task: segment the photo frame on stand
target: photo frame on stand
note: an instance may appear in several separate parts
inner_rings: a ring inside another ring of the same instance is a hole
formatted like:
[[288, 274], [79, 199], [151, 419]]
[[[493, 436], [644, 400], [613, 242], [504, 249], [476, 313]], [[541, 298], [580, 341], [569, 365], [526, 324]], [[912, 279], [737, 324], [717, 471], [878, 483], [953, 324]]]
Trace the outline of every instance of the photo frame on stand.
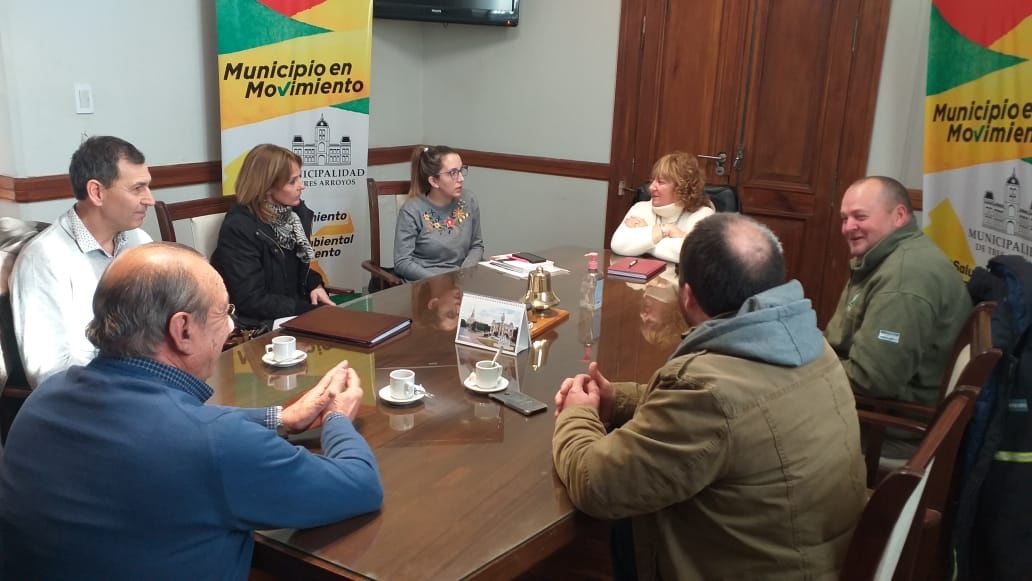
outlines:
[[496, 352], [500, 347], [503, 354], [516, 355], [529, 347], [530, 337], [526, 305], [517, 301], [507, 301], [487, 296], [465, 293], [462, 299], [459, 314], [460, 319], [455, 338], [456, 343]]

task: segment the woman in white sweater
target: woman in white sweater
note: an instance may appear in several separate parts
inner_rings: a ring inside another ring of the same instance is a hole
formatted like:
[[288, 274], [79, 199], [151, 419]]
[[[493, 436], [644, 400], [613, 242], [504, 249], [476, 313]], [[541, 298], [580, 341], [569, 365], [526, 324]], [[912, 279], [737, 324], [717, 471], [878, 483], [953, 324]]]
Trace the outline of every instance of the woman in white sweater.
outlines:
[[652, 200], [639, 202], [632, 206], [612, 237], [611, 248], [614, 253], [630, 256], [649, 254], [670, 262], [677, 262], [684, 239], [699, 221], [715, 212], [714, 208], [704, 191], [704, 179], [696, 156], [678, 151], [662, 156], [654, 165], [649, 190]]

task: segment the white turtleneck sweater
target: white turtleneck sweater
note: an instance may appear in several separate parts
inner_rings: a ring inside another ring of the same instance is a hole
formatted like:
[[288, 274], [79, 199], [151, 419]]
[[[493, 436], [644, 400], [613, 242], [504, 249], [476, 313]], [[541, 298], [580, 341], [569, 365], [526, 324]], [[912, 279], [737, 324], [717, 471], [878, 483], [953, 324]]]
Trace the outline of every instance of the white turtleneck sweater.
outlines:
[[[666, 261], [676, 263], [679, 259], [680, 251], [684, 238], [663, 237], [657, 244], [652, 242], [652, 227], [657, 224], [676, 226], [687, 235], [699, 221], [715, 212], [712, 208], [703, 207], [693, 212], [682, 211], [678, 213], [676, 209], [681, 207], [673, 204], [656, 208], [647, 200], [633, 205], [626, 215], [613, 235], [611, 242], [611, 248], [613, 252], [621, 255], [634, 256], [649, 254]], [[631, 217], [641, 218], [647, 225], [640, 227], [628, 227], [624, 222]]]

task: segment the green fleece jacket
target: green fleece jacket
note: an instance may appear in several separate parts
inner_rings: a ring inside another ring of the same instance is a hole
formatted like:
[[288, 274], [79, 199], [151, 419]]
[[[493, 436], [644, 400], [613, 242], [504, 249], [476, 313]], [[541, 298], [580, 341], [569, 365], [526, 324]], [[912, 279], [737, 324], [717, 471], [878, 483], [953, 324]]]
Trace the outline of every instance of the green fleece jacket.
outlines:
[[943, 373], [951, 354], [954, 342], [972, 308], [972, 303], [959, 273], [933, 242], [921, 233], [912, 219], [908, 224], [892, 233], [861, 257], [850, 261], [850, 279], [840, 298], [835, 312], [824, 333], [828, 341], [840, 358], [855, 391], [868, 396], [930, 404], [937, 400]]

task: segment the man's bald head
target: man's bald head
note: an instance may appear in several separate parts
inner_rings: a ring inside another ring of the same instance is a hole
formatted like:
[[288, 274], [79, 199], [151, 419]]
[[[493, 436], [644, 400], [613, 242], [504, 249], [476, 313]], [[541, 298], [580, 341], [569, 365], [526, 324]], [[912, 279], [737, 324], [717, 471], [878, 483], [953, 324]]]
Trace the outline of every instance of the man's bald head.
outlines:
[[717, 213], [700, 221], [685, 240], [681, 250], [679, 265], [679, 280], [682, 287], [688, 283], [697, 302], [706, 315], [713, 317], [725, 313], [738, 311], [747, 298], [785, 283], [785, 268], [781, 244], [769, 228], [752, 219], [737, 213]]
[[177, 312], [193, 313], [203, 323], [211, 305], [215, 289], [220, 283], [218, 275], [201, 255], [189, 247], [174, 243], [156, 242], [132, 248], [116, 257], [99, 282], [93, 301], [94, 318], [87, 328], [87, 337], [100, 351], [100, 355], [112, 357], [152, 357], [167, 337], [169, 319]]
[[884, 208], [890, 209], [898, 205], [903, 206], [908, 216], [912, 216], [914, 212], [912, 202], [905, 186], [900, 182], [893, 178], [885, 176], [868, 176], [855, 181], [851, 186], [857, 186], [863, 184], [874, 186], [874, 190], [877, 194], [879, 200], [884, 204]]

